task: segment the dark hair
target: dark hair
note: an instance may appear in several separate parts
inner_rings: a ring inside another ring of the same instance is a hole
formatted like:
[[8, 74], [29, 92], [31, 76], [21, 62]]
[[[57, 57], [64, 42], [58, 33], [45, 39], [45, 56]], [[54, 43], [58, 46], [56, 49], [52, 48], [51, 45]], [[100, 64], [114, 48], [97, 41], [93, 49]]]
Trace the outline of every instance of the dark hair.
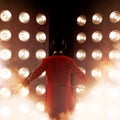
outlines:
[[66, 41], [64, 39], [60, 41], [57, 41], [53, 40], [50, 45], [51, 49], [53, 49], [55, 51], [64, 51], [66, 49], [67, 45]]

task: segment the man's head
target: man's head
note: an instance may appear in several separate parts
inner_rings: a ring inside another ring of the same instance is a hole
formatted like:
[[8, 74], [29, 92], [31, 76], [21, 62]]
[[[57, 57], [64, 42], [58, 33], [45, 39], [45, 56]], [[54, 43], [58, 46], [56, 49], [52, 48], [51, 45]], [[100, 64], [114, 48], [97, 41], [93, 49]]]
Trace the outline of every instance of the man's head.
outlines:
[[66, 41], [64, 39], [62, 40], [57, 40], [59, 41], [55, 40], [57, 41], [53, 40], [51, 44], [51, 48], [55, 51], [64, 51], [66, 49], [67, 45]]

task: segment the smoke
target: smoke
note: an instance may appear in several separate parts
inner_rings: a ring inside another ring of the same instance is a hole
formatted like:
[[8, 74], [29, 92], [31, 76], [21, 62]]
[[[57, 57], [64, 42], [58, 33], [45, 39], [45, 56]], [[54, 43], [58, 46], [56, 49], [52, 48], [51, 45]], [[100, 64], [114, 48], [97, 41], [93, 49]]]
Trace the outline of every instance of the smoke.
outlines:
[[120, 103], [119, 105], [120, 97], [120, 89], [119, 85], [113, 84], [107, 81], [101, 82], [98, 83], [100, 84], [97, 84], [90, 90], [88, 95], [83, 99], [79, 98], [80, 99], [76, 102], [78, 103], [76, 106], [74, 113], [72, 115], [70, 120], [78, 120], [79, 117], [79, 120], [120, 120], [119, 112], [120, 110]]
[[[50, 117], [47, 113], [36, 108], [36, 101], [33, 99], [26, 96], [21, 96], [18, 94], [14, 94], [9, 97], [7, 97], [1, 96], [4, 94], [0, 94], [0, 114], [0, 120], [34, 120], [32, 119], [37, 120], [120, 120], [120, 114], [119, 116], [120, 106], [119, 102], [120, 100], [120, 88], [119, 84], [115, 82], [111, 82], [111, 81], [112, 80], [103, 78], [104, 79], [99, 79], [97, 83], [83, 96], [85, 97], [77, 96], [77, 98], [76, 105], [74, 111], [71, 113], [62, 113], [58, 115], [58, 118], [50, 118]], [[16, 84], [20, 83], [21, 79], [16, 75], [16, 71], [14, 69], [14, 74], [15, 74], [12, 79], [12, 81], [8, 81], [6, 85], [11, 87], [15, 84]], [[8, 89], [7, 91], [3, 92], [4, 93], [8, 93]], [[40, 98], [38, 102], [42, 101], [40, 100]], [[115, 76], [114, 79], [116, 79]]]

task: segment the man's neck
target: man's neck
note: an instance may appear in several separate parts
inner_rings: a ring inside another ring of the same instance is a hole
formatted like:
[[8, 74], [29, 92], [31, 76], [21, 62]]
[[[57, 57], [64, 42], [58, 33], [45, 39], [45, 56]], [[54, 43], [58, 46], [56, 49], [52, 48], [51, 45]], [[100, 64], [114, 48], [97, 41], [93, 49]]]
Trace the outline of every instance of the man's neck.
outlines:
[[60, 51], [54, 51], [53, 54], [62, 54], [64, 52]]

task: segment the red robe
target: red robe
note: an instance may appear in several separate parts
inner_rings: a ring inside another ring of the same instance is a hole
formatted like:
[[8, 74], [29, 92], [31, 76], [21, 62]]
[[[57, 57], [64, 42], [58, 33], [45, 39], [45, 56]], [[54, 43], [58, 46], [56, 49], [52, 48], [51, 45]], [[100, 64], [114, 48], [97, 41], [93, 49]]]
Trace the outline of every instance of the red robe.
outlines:
[[73, 59], [63, 55], [56, 56], [58, 55], [52, 55], [54, 56], [50, 56], [44, 59], [43, 60], [41, 64], [32, 72], [28, 78], [24, 81], [23, 82], [24, 85], [28, 85], [30, 80], [31, 81], [32, 81], [40, 75], [45, 71], [46, 71], [46, 108], [47, 112], [51, 114], [51, 113], [56, 114], [62, 112], [70, 111], [73, 110], [75, 100], [74, 102], [74, 100], [71, 89], [71, 85], [70, 78], [71, 74], [72, 74], [77, 77], [79, 82], [81, 82], [85, 80], [85, 76], [83, 72], [78, 68]]

